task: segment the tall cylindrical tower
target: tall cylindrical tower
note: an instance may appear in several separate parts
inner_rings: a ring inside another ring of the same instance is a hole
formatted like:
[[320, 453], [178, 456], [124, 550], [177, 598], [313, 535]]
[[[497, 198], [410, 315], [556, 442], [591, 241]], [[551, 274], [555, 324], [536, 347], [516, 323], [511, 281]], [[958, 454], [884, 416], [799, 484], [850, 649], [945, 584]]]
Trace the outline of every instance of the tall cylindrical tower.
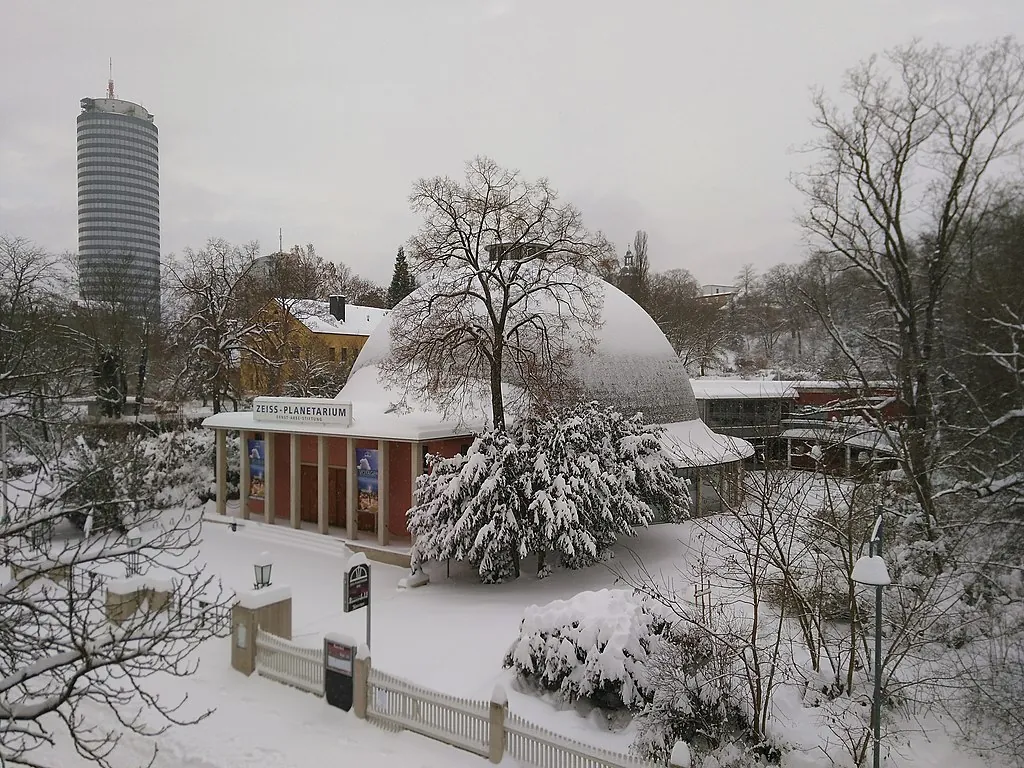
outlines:
[[159, 315], [160, 273], [160, 228], [158, 131], [152, 114], [140, 105], [112, 97], [112, 86], [106, 99], [81, 99], [82, 112], [77, 117], [78, 215], [80, 289], [83, 299], [125, 304], [139, 313], [154, 317]]

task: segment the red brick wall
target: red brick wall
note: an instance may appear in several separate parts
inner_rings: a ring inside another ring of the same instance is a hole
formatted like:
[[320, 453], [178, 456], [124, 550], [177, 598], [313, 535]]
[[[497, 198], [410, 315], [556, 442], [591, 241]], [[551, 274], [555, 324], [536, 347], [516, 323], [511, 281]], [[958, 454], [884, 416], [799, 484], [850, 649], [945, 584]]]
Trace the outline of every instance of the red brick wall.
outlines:
[[305, 464], [318, 464], [318, 459], [317, 454], [318, 440], [317, 436], [311, 435], [300, 435], [300, 463]]
[[347, 467], [347, 445], [348, 439], [341, 437], [328, 437], [328, 465], [338, 467]]
[[460, 453], [461, 446], [472, 444], [473, 440], [473, 436], [463, 436], [461, 437], [449, 438], [441, 440], [432, 440], [425, 444], [424, 454], [428, 454], [439, 455], [445, 458], [451, 458]]
[[[838, 406], [846, 401], [860, 399], [864, 394], [856, 388], [844, 389], [816, 389], [812, 387], [804, 388], [797, 386], [798, 395], [796, 401], [798, 407], [806, 406], [824, 410], [829, 418], [839, 413]], [[882, 409], [882, 415], [887, 420], [895, 420], [901, 418], [904, 410], [897, 404], [890, 404]], [[870, 398], [883, 398], [892, 396], [895, 392], [890, 388], [879, 388], [866, 393]], [[837, 406], [835, 413], [828, 406]]]
[[412, 447], [410, 443], [396, 442], [388, 442], [388, 527], [392, 536], [401, 537], [408, 536], [406, 513], [411, 505], [411, 467]]
[[[329, 436], [327, 440], [328, 448], [328, 465], [334, 467], [347, 467], [347, 438]], [[318, 465], [318, 435], [301, 435], [300, 440], [300, 463], [305, 464]]]

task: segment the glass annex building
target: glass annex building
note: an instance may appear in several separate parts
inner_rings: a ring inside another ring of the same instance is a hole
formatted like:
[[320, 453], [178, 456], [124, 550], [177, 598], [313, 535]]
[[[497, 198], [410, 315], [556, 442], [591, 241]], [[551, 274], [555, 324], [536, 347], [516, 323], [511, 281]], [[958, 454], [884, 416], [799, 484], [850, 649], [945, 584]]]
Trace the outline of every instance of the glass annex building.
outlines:
[[127, 304], [141, 314], [158, 317], [160, 282], [160, 234], [158, 132], [153, 115], [141, 105], [115, 98], [85, 99], [81, 100], [82, 111], [77, 118], [78, 215], [80, 291], [83, 299]]

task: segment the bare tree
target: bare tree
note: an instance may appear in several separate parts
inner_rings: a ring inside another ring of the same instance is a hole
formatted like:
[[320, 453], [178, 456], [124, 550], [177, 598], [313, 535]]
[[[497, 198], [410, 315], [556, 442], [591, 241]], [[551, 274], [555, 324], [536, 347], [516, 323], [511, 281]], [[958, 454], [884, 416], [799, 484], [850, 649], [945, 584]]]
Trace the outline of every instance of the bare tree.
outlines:
[[[600, 320], [603, 294], [598, 279], [590, 274], [611, 249], [602, 235], [588, 232], [576, 207], [562, 203], [546, 179], [529, 182], [517, 171], [504, 170], [489, 158], [479, 157], [468, 163], [464, 182], [440, 176], [416, 181], [410, 199], [411, 207], [425, 218], [409, 249], [416, 270], [433, 279], [430, 287], [393, 311], [392, 354], [380, 363], [382, 376], [402, 387], [421, 386], [447, 409], [466, 393], [466, 382], [480, 382], [489, 393], [493, 426], [504, 430], [506, 419], [502, 382], [510, 381], [541, 403], [569, 382], [570, 367], [575, 350], [585, 347]], [[416, 334], [406, 333], [407, 328], [419, 328]]]
[[80, 346], [83, 362], [91, 365], [97, 399], [102, 415], [115, 418], [123, 416], [133, 377], [135, 385], [135, 416], [139, 412], [145, 397], [145, 386], [155, 332], [160, 320], [158, 299], [152, 296], [153, 278], [136, 271], [136, 255], [131, 250], [104, 254], [103, 268], [86, 276], [77, 254], [66, 254], [80, 297], [73, 305], [66, 324]]
[[[939, 449], [942, 393], [937, 378], [942, 361], [942, 316], [949, 283], [967, 253], [966, 244], [998, 200], [999, 176], [1003, 161], [1020, 155], [1019, 125], [1024, 117], [1024, 51], [1010, 38], [981, 47], [973, 46], [957, 51], [913, 44], [871, 59], [847, 74], [842, 94], [853, 101], [852, 111], [844, 112], [820, 92], [814, 99], [815, 121], [822, 138], [810, 148], [818, 155], [817, 164], [798, 181], [810, 208], [802, 222], [811, 240], [825, 252], [839, 255], [848, 267], [863, 273], [878, 294], [883, 314], [864, 336], [889, 360], [897, 387], [896, 400], [907, 418], [899, 441], [902, 460], [923, 513], [922, 526], [926, 538], [934, 539], [937, 513], [935, 495], [936, 472], [944, 458]], [[843, 330], [829, 320], [827, 308], [816, 307], [832, 337], [866, 384], [868, 377], [845, 339]]]
[[[196, 509], [153, 510], [141, 485], [118, 484], [132, 491], [113, 500], [131, 515], [125, 522], [143, 532], [138, 544], [113, 530], [89, 531], [82, 538], [66, 519], [77, 509], [73, 502], [75, 483], [68, 484], [60, 468], [65, 453], [58, 444], [50, 454], [39, 457], [39, 469], [13, 480], [10, 519], [0, 521], [0, 542], [7, 567], [0, 583], [0, 764], [40, 766], [54, 759], [54, 746], [69, 742], [81, 756], [107, 768], [119, 764], [117, 747], [126, 732], [154, 737], [173, 725], [186, 725], [205, 718], [210, 712], [159, 694], [150, 683], [162, 675], [186, 677], [196, 669], [195, 651], [204, 640], [227, 631], [220, 617], [227, 608], [227, 598], [196, 560], [202, 514]], [[152, 597], [117, 625], [108, 620], [104, 583], [123, 574], [126, 563], [172, 593], [171, 604], [162, 606]], [[145, 475], [160, 477], [160, 467], [150, 466]], [[139, 454], [138, 459], [153, 466], [154, 456]], [[102, 468], [115, 474], [123, 471], [121, 464]], [[183, 459], [179, 452], [174, 452], [173, 462]], [[88, 482], [88, 472], [75, 482]]]
[[254, 242], [240, 247], [214, 237], [202, 250], [185, 249], [183, 256], [170, 264], [171, 291], [177, 303], [176, 339], [181, 365], [176, 378], [178, 387], [211, 397], [215, 414], [221, 411], [225, 398], [232, 398], [237, 389], [238, 359], [243, 353], [262, 360], [264, 354], [252, 340], [263, 328], [264, 293], [256, 286], [253, 274], [257, 268], [258, 244]]
[[61, 298], [62, 286], [54, 273], [59, 269], [60, 259], [23, 238], [5, 235], [0, 237], [0, 273], [4, 276], [0, 286], [0, 397], [29, 401], [38, 409], [42, 399], [62, 397], [77, 387], [76, 375], [79, 364], [72, 354], [65, 322], [67, 303]]

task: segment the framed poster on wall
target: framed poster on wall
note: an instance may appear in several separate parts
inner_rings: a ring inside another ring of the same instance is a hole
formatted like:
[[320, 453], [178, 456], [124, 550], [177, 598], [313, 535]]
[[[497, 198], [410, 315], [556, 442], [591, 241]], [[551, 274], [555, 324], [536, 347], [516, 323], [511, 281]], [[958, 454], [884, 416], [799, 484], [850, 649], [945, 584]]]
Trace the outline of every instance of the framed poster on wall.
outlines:
[[249, 457], [250, 474], [249, 497], [256, 499], [264, 498], [265, 478], [265, 441], [261, 439], [249, 439], [246, 444]]
[[355, 448], [357, 468], [357, 511], [361, 513], [371, 513], [376, 516], [379, 506], [379, 454], [377, 449]]

